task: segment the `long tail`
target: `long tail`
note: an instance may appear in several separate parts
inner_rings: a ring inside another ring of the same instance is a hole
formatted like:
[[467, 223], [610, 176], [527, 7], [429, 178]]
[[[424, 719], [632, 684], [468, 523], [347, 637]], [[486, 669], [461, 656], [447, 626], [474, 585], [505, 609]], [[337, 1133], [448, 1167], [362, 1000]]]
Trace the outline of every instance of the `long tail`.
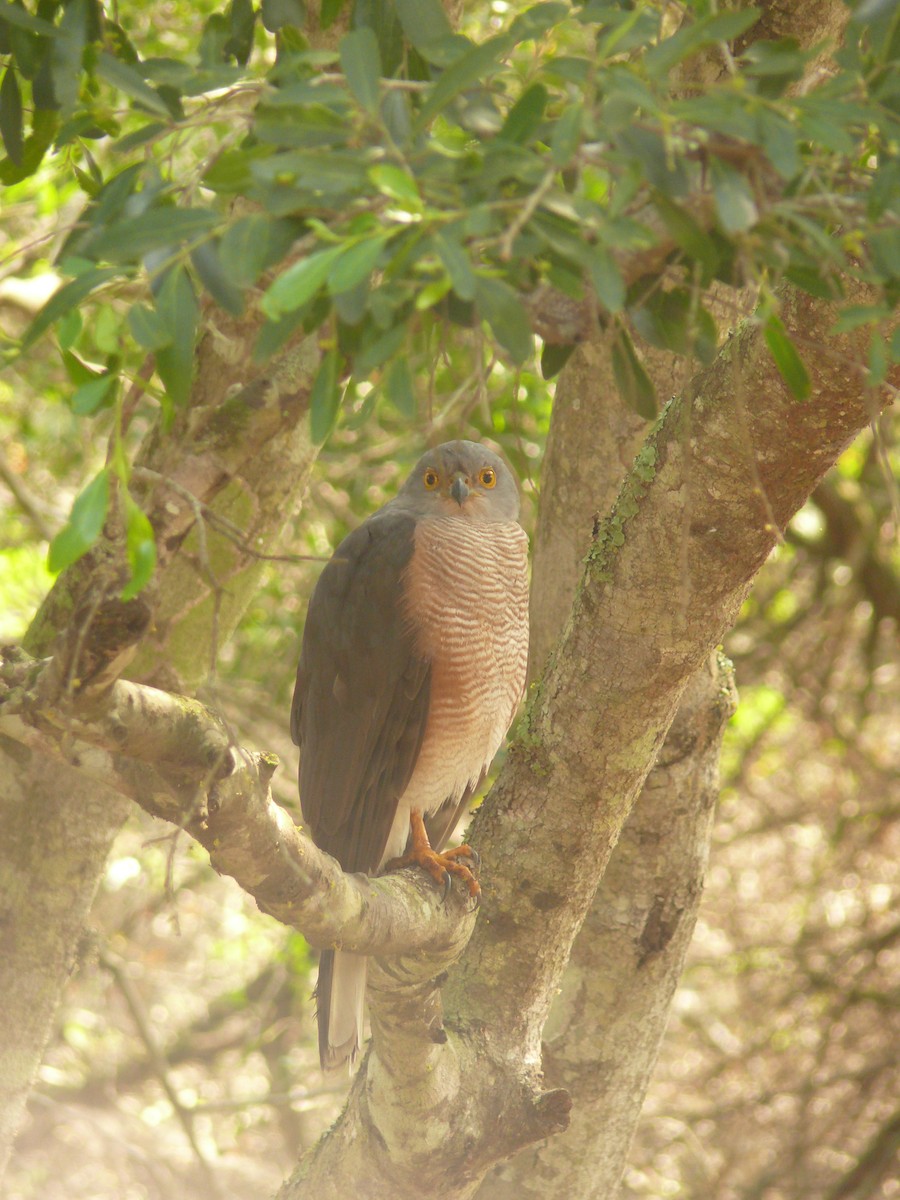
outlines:
[[316, 991], [318, 1033], [320, 1062], [323, 1070], [333, 1070], [348, 1062], [352, 1065], [362, 1045], [364, 1004], [367, 968], [366, 957], [345, 952], [328, 950], [321, 953]]

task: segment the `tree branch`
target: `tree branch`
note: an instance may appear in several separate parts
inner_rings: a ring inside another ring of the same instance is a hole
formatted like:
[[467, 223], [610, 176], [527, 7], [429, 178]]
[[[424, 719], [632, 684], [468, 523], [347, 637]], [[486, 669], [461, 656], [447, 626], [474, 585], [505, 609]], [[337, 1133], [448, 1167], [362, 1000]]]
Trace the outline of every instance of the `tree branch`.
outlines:
[[[462, 964], [455, 1003], [470, 1021], [491, 1023], [507, 1054], [514, 1045], [538, 1061], [540, 1032], [569, 950], [625, 817], [662, 741], [687, 680], [731, 626], [751, 581], [776, 541], [768, 511], [782, 528], [851, 439], [870, 420], [875, 397], [867, 393], [854, 364], [863, 361], [866, 333], [832, 337], [833, 309], [806, 296], [785, 303], [785, 324], [833, 346], [839, 354], [817, 361], [812, 399], [800, 404], [786, 391], [755, 324], [743, 326], [684, 399], [671, 404], [643, 449], [610, 518], [599, 527], [583, 573], [570, 624], [530, 707], [526, 729], [515, 745], [498, 789], [476, 817], [477, 844], [487, 865], [519, 860], [519, 870], [488, 873], [483, 883], [490, 922], [481, 920]], [[507, 981], [499, 995], [474, 983], [483, 977]], [[747, 416], [746, 434], [739, 416], [739, 405]], [[559, 877], [559, 862], [566, 863], [564, 883]], [[603, 798], [598, 805], [597, 782], [602, 780]]]
[[[642, 451], [611, 517], [596, 530], [570, 621], [490, 800], [480, 808], [470, 837], [483, 856], [483, 906], [473, 938], [444, 989], [446, 1043], [423, 1046], [423, 1027], [409, 1073], [399, 1076], [389, 1046], [382, 1057], [378, 988], [371, 995], [375, 1037], [341, 1120], [280, 1193], [281, 1200], [339, 1196], [365, 1179], [367, 1199], [428, 1194], [471, 1197], [486, 1166], [566, 1122], [564, 1092], [540, 1093], [541, 1032], [573, 943], [620, 832], [689, 680], [733, 621], [753, 577], [777, 539], [774, 521], [782, 528], [851, 438], [870, 420], [872, 401], [854, 364], [863, 359], [863, 333], [830, 340], [837, 353], [816, 363], [813, 399], [800, 405], [786, 391], [755, 324], [746, 324], [683, 399], [671, 405]], [[834, 312], [821, 302], [792, 297], [785, 305], [785, 324], [823, 341], [829, 337]], [[649, 904], [643, 947], [652, 957], [671, 941], [667, 970], [683, 951], [690, 920], [676, 938], [661, 936], [666, 917]], [[422, 1141], [411, 1147], [399, 1106], [421, 1121]]]
[[401, 963], [405, 976], [430, 979], [458, 957], [470, 934], [475, 919], [461, 887], [446, 902], [421, 872], [408, 871], [377, 879], [345, 874], [334, 859], [321, 851], [272, 798], [269, 783], [278, 763], [274, 755], [234, 747], [221, 721], [200, 702], [121, 679], [101, 692], [48, 702], [48, 684], [56, 675], [53, 659], [40, 664], [20, 654], [0, 668], [0, 731], [26, 745], [51, 751], [130, 797], [148, 812], [179, 825], [205, 847], [216, 870], [231, 877], [271, 916], [303, 932], [312, 945], [322, 948], [339, 946], [360, 953], [401, 958], [415, 956], [416, 964]]

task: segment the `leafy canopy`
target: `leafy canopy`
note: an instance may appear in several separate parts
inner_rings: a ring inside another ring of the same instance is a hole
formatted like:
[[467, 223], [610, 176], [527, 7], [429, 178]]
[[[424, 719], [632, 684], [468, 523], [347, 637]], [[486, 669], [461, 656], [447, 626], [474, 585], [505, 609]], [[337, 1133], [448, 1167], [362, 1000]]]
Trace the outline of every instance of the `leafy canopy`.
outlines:
[[[873, 324], [869, 376], [876, 386], [900, 351], [877, 331], [897, 301], [899, 273], [900, 16], [893, 4], [864, 0], [852, 15], [835, 70], [801, 91], [793, 88], [819, 49], [804, 50], [794, 41], [751, 40], [760, 9], [719, 10], [708, 0], [673, 7], [663, 3], [538, 3], [478, 42], [452, 31], [438, 0], [323, 0], [318, 26], [347, 28], [332, 51], [309, 44], [303, 0], [236, 0], [209, 15], [189, 52], [174, 58], [148, 33], [141, 39], [95, 0], [14, 0], [0, 8], [0, 132], [5, 150], [0, 178], [14, 193], [47, 170], [76, 179], [86, 201], [57, 258], [64, 282], [7, 354], [15, 356], [52, 332], [72, 384], [71, 409], [85, 418], [122, 405], [122, 381], [135, 381], [157, 398], [164, 423], [190, 401], [195, 337], [206, 300], [235, 316], [262, 315], [253, 355], [263, 362], [299, 333], [317, 331], [324, 355], [311, 394], [312, 435], [323, 442], [340, 416], [342, 395], [364, 388], [368, 413], [383, 396], [406, 416], [415, 410], [416, 379], [441, 347], [520, 365], [531, 357], [540, 326], [546, 376], [560, 369], [572, 348], [570, 335], [539, 325], [535, 296], [549, 285], [608, 330], [617, 385], [637, 411], [652, 416], [658, 403], [638, 350], [641, 341], [707, 362], [716, 352], [717, 328], [702, 299], [713, 281], [759, 289], [759, 317], [772, 358], [798, 400], [810, 394], [810, 374], [778, 315], [778, 287], [785, 282], [840, 303], [846, 279], [860, 277], [875, 289], [872, 306], [844, 306], [837, 325]], [[110, 496], [106, 468], [82, 493], [50, 556], [56, 570], [75, 560], [100, 532]], [[153, 573], [152, 529], [136, 504], [124, 503], [132, 595]], [[119, 439], [111, 467], [126, 488], [130, 464]], [[692, 72], [700, 58], [717, 65], [700, 86]]]

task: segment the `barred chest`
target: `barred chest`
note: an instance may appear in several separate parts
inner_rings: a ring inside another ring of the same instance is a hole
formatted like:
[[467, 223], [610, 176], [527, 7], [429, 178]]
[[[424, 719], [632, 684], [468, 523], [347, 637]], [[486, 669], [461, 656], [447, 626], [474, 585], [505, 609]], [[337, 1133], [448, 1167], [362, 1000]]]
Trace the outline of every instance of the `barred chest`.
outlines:
[[491, 523], [445, 518], [421, 521], [416, 530], [416, 548], [405, 579], [407, 606], [419, 651], [432, 662], [430, 706], [424, 741], [414, 773], [403, 800], [427, 813], [456, 800], [479, 782], [502, 742], [524, 692], [528, 643], [528, 610], [527, 535], [515, 522]]

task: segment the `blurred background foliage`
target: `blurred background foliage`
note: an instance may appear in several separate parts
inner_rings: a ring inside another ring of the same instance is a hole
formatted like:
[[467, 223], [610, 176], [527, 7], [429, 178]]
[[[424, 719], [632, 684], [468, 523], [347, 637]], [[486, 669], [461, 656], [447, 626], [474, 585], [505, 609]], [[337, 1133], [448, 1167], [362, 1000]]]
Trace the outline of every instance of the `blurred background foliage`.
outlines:
[[[897, 640], [900, 612], [896, 422], [888, 418], [854, 445], [796, 518], [773, 555], [726, 646], [737, 667], [742, 702], [727, 737], [712, 860], [699, 925], [623, 1190], [629, 1198], [685, 1195], [730, 1200], [885, 1200], [898, 1195], [900, 950], [897, 867], [900, 856], [900, 735]], [[135, 811], [117, 844], [57, 1024], [7, 1185], [8, 1200], [149, 1200], [174, 1194], [212, 1194], [211, 1173], [246, 1196], [266, 1194], [336, 1114], [345, 1085], [323, 1080], [315, 1066], [311, 993], [315, 958], [301, 938], [261, 916], [233, 883], [218, 879], [188, 840]], [[346, 532], [393, 493], [426, 440], [446, 435], [493, 439], [523, 479], [524, 523], [533, 530], [554, 387], [527, 356], [515, 367], [478, 328], [444, 353], [432, 328], [411, 360], [414, 395], [376, 408], [365, 380], [357, 382], [320, 457], [304, 510], [290, 516], [287, 550], [310, 560], [274, 562], [203, 696], [225, 713], [242, 740], [280, 753], [275, 796], [295, 809], [295, 753], [285, 729], [303, 613], [320, 564]], [[89, 412], [72, 398], [101, 371], [136, 378], [141, 357], [126, 314], [148, 298], [128, 275], [115, 293], [67, 314], [0, 378], [0, 638], [20, 637], [50, 582], [46, 553], [85, 481], [101, 467], [117, 415], [109, 393]], [[100, 81], [95, 112], [117, 122], [100, 137], [84, 126], [34, 173], [5, 187], [0, 228], [0, 317], [7, 346], [24, 336], [59, 280], [55, 264], [97, 180], [121, 168], [129, 135], [146, 126], [146, 112], [114, 104]], [[245, 6], [170, 0], [128, 14], [129, 35], [145, 59], [188, 59], [229, 88], [240, 56], [222, 50]], [[238, 89], [217, 126], [206, 110], [157, 147], [169, 178], [198, 171], [243, 100]], [[499, 1], [467, 11], [468, 32], [506, 29], [515, 7]], [[242, 78], [259, 77], [274, 64], [274, 42], [258, 21]], [[164, 384], [150, 381], [131, 417], [136, 441], [165, 402]], [[263, 6], [272, 15], [301, 9], [284, 0]]]

